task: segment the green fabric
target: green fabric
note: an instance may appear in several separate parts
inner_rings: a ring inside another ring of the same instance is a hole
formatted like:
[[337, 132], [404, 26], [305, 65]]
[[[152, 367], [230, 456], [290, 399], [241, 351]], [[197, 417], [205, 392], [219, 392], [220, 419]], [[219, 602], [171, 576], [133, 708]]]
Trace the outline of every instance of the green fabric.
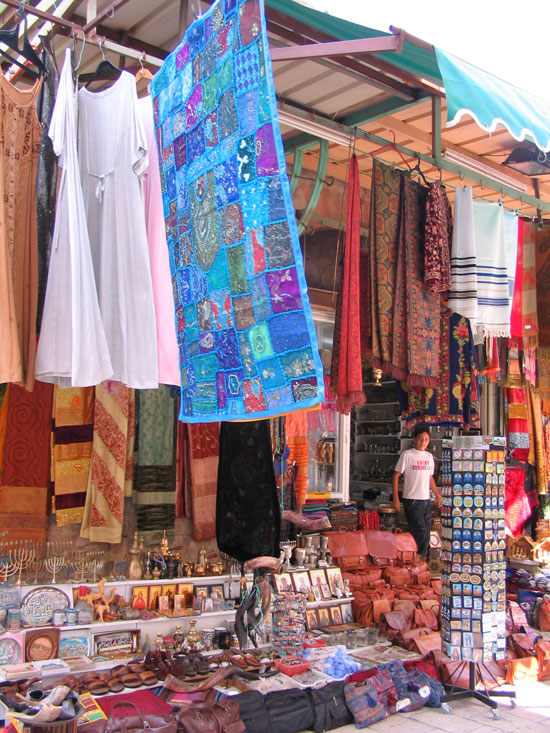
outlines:
[[170, 395], [170, 388], [165, 385], [159, 385], [159, 389], [143, 390], [137, 391], [138, 407], [138, 465], [143, 467], [150, 466], [173, 466], [174, 456], [175, 401]]
[[[304, 23], [333, 37], [338, 40], [344, 40], [388, 36], [392, 34], [369, 28], [328, 14], [305, 6], [291, 0], [265, 0], [266, 7], [281, 12], [298, 21]], [[441, 85], [441, 76], [434, 53], [428, 49], [422, 48], [406, 40], [403, 46], [402, 53], [386, 52], [373, 55], [404, 70], [423, 78], [427, 78]], [[267, 16], [269, 21], [269, 10]]]
[[531, 139], [541, 150], [550, 151], [550, 103], [540, 99], [461, 59], [435, 48], [436, 55], [445, 88], [447, 104], [447, 125], [451, 126], [459, 121], [463, 114], [470, 114], [481, 128], [489, 132], [494, 131], [498, 124], [503, 125], [516, 140]]

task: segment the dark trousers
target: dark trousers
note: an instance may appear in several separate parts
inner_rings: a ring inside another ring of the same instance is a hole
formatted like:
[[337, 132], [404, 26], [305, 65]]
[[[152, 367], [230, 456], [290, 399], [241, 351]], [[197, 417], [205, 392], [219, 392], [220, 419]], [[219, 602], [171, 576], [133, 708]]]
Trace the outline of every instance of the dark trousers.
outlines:
[[403, 506], [409, 529], [417, 544], [418, 548], [418, 555], [427, 556], [429, 549], [429, 545], [431, 525], [431, 500], [407, 499], [402, 499]]

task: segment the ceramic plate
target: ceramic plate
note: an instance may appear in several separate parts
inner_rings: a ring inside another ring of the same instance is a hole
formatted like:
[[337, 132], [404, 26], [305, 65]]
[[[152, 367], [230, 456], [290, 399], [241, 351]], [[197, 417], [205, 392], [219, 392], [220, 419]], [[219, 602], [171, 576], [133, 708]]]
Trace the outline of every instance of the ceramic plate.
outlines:
[[21, 644], [16, 639], [8, 637], [0, 638], [0, 665], [11, 664], [16, 664], [23, 661], [23, 652]]
[[70, 600], [66, 593], [54, 587], [42, 587], [34, 590], [27, 594], [23, 600], [21, 606], [21, 620], [24, 625], [36, 626], [47, 625], [52, 621], [53, 615], [53, 611], [60, 609], [66, 610], [70, 605]]

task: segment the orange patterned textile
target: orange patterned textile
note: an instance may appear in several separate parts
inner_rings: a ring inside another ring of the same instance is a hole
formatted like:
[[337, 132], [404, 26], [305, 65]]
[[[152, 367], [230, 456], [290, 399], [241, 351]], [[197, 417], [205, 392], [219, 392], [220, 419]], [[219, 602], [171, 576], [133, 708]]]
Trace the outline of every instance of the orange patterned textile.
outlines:
[[285, 418], [286, 424], [286, 441], [290, 451], [288, 462], [289, 466], [294, 460], [298, 469], [296, 477], [296, 499], [297, 511], [300, 511], [302, 507], [305, 503], [307, 488], [308, 446], [307, 438], [308, 430], [308, 411], [295, 411], [297, 412], [287, 414]]
[[96, 387], [94, 414], [94, 424], [92, 466], [88, 481], [85, 508], [80, 535], [94, 542], [104, 542], [115, 544], [121, 542], [124, 507], [124, 498], [131, 495], [133, 471], [133, 459], [135, 428], [135, 391], [118, 382], [104, 382]]

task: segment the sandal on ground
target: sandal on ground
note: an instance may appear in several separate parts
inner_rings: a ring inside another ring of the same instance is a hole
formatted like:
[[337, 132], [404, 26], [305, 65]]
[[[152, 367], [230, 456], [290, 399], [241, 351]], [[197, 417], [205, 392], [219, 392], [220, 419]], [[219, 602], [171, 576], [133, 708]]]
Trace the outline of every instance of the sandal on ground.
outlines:
[[124, 689], [124, 685], [120, 678], [117, 675], [111, 676], [106, 675], [107, 678], [104, 681], [108, 688], [110, 692], [115, 693], [121, 693]]
[[110, 692], [108, 685], [99, 677], [97, 675], [94, 679], [86, 683], [88, 691], [94, 696], [104, 695]]

